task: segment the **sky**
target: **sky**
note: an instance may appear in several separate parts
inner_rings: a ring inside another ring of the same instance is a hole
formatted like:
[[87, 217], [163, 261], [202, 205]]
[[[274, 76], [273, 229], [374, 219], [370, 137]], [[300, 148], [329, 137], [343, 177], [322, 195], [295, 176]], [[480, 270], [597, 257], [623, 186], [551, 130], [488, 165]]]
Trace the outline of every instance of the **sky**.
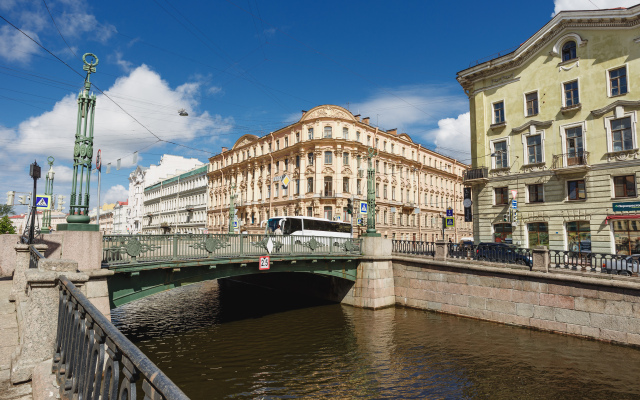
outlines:
[[[0, 197], [8, 191], [30, 192], [34, 183], [29, 176], [29, 164], [35, 160], [42, 166], [43, 178], [38, 181], [38, 194], [43, 193], [48, 156], [54, 157], [54, 194], [65, 194], [68, 207], [71, 182], [78, 93], [83, 85], [82, 54], [94, 53], [100, 61], [91, 79], [97, 97], [94, 148], [102, 150], [101, 202], [126, 201], [129, 173], [137, 166], [157, 164], [164, 153], [197, 159], [203, 162], [245, 134], [265, 135], [300, 119], [302, 111], [324, 104], [336, 104], [370, 119], [373, 125], [408, 133], [416, 143], [469, 163], [469, 101], [455, 78], [457, 71], [516, 48], [562, 10], [630, 7], [640, 0], [564, 0], [529, 2], [498, 0], [487, 2], [461, 0], [456, 3], [425, 1], [345, 1], [185, 0], [92, 1], [79, 0], [0, 0], [0, 169]], [[97, 172], [93, 170], [91, 186], [91, 208], [97, 205]], [[27, 206], [16, 206], [16, 212], [24, 212]], [[121, 160], [121, 170], [116, 169], [117, 160]], [[113, 163], [107, 175], [106, 163]], [[183, 108], [189, 116], [178, 115]]]

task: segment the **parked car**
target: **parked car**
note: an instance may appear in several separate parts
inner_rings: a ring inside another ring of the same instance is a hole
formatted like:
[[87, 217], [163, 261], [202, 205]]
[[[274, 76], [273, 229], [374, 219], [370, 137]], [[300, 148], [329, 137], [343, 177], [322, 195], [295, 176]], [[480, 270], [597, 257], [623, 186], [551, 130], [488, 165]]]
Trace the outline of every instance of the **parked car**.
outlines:
[[606, 271], [609, 274], [613, 274], [629, 276], [633, 274], [638, 274], [639, 270], [640, 262], [640, 254], [634, 254], [627, 256], [615, 256], [612, 258], [606, 258], [602, 259], [602, 269]]
[[484, 260], [509, 263], [514, 263], [528, 266], [532, 266], [532, 257], [517, 247], [513, 245], [502, 243], [484, 242], [479, 244], [476, 250], [475, 258], [479, 260]]

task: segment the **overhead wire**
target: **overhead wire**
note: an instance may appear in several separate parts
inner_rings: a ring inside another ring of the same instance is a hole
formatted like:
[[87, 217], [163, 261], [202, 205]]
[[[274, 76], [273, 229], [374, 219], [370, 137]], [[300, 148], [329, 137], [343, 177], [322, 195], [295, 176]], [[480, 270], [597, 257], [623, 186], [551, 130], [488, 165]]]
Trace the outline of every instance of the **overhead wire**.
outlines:
[[52, 15], [50, 10], [45, 0], [42, 0], [50, 17], [60, 36], [71, 52], [74, 56], [74, 57], [78, 58], [78, 57], [75, 53], [62, 34]]

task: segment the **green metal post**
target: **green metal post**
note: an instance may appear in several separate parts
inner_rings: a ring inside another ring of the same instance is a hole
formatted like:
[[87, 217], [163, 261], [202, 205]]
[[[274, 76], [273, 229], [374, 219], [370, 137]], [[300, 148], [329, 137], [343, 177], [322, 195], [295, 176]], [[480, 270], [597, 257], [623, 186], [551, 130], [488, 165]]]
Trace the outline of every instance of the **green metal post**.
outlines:
[[376, 197], [375, 188], [375, 174], [376, 172], [374, 168], [372, 159], [378, 155], [378, 150], [371, 147], [368, 150], [368, 160], [367, 183], [367, 228], [366, 233], [362, 236], [373, 237], [380, 237], [381, 235], [376, 231], [375, 222]]
[[[45, 195], [52, 196], [53, 194], [53, 190], [54, 172], [52, 166], [54, 161], [54, 157], [49, 156], [47, 160], [50, 167], [46, 177], [45, 190]], [[51, 210], [44, 210], [43, 215], [43, 222], [41, 230], [42, 233], [50, 233], [51, 219]]]
[[230, 186], [230, 199], [229, 220], [229, 234], [233, 234], [234, 232], [234, 227], [233, 225], [235, 217], [235, 196], [233, 192], [234, 189], [235, 191], [235, 185]]
[[74, 151], [74, 166], [69, 215], [67, 219], [68, 224], [60, 228], [64, 230], [98, 230], [95, 228], [89, 228], [90, 218], [88, 214], [90, 194], [90, 181], [93, 153], [93, 133], [96, 98], [95, 94], [90, 94], [91, 85], [90, 80], [91, 73], [95, 73], [98, 59], [94, 54], [86, 53], [83, 57], [84, 64], [83, 69], [87, 73], [84, 83], [84, 90], [78, 95], [78, 109]]

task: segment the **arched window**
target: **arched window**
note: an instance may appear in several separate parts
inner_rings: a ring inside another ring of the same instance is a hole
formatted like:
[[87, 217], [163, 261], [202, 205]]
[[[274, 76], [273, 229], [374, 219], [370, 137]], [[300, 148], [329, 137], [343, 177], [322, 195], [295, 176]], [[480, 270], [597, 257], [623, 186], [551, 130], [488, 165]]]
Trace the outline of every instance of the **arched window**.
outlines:
[[562, 62], [574, 59], [577, 57], [576, 52], [576, 42], [574, 41], [570, 41], [566, 43], [565, 43], [562, 48]]

